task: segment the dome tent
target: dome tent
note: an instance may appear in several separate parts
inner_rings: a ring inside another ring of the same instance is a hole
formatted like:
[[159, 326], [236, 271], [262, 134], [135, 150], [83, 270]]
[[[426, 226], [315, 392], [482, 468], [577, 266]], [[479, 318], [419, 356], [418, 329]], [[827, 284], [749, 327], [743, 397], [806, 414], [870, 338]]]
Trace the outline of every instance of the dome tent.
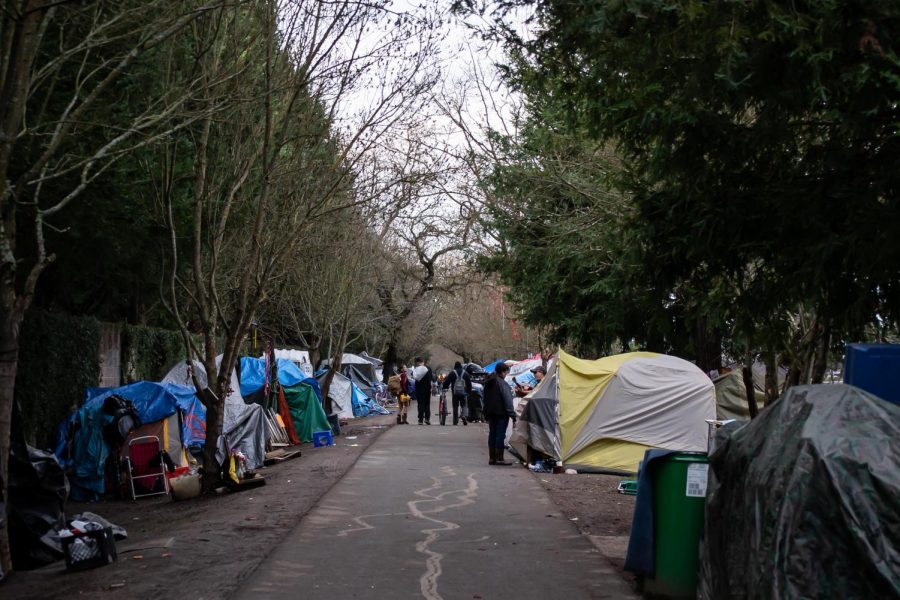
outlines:
[[[527, 438], [535, 439], [536, 432], [541, 434], [540, 450], [578, 470], [635, 473], [648, 447], [684, 451], [706, 451], [708, 439], [707, 419], [715, 419], [716, 411], [714, 386], [708, 377], [694, 365], [680, 358], [646, 352], [627, 353], [594, 360], [583, 360], [561, 351], [555, 376], [548, 377], [536, 393], [539, 397], [532, 407], [534, 414], [523, 414], [524, 426], [532, 419], [542, 432], [523, 430]], [[554, 399], [558, 404], [558, 418], [554, 413]], [[535, 413], [543, 405], [544, 410]]]
[[677, 357], [645, 352], [639, 352], [616, 355], [593, 361], [585, 360], [560, 352], [559, 373], [559, 422], [562, 457], [565, 463], [576, 468], [593, 468], [635, 473], [648, 447], [684, 451], [706, 451], [708, 443], [708, 426], [705, 421], [716, 417], [715, 393], [712, 381], [695, 365]]

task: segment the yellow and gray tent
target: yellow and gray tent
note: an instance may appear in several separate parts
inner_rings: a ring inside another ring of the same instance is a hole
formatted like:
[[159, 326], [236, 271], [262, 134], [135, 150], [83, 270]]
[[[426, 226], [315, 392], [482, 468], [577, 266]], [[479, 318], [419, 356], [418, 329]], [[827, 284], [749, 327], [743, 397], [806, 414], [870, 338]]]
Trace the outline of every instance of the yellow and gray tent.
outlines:
[[660, 448], [683, 451], [706, 451], [708, 439], [708, 426], [706, 420], [716, 418], [715, 390], [712, 381], [696, 366], [680, 358], [647, 352], [626, 353], [595, 360], [585, 360], [560, 352], [558, 374], [560, 457], [567, 466], [584, 470], [636, 472], [647, 448]]

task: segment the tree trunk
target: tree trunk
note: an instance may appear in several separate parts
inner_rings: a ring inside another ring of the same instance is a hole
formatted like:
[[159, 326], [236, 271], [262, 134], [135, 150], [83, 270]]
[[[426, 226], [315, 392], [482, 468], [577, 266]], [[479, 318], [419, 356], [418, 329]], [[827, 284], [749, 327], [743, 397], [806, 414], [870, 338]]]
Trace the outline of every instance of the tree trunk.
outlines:
[[321, 357], [321, 349], [320, 351], [321, 339], [319, 336], [311, 335], [309, 340], [310, 346], [308, 349], [310, 359], [310, 363], [314, 373], [315, 372]]
[[767, 406], [777, 400], [781, 392], [779, 388], [778, 375], [777, 353], [774, 347], [770, 347], [765, 354], [766, 374], [766, 391], [766, 404]]
[[222, 407], [223, 403], [220, 398], [216, 398], [215, 393], [212, 389], [206, 388], [199, 393], [206, 408], [206, 439], [203, 449], [203, 475], [202, 480], [204, 493], [213, 492], [221, 483], [220, 471], [221, 467], [216, 459], [217, 441], [222, 434], [223, 426], [223, 412]]
[[[13, 300], [13, 308], [5, 310], [0, 319], [0, 485], [0, 498], [8, 516], [9, 509], [8, 496], [8, 462], [10, 446], [12, 409], [13, 406], [19, 347], [19, 333], [24, 314]], [[8, 518], [5, 514], [0, 527], [0, 569], [5, 575], [12, 571], [12, 567], [7, 526]]]
[[393, 336], [391, 336], [387, 344], [384, 361], [383, 376], [383, 382], [386, 384], [393, 370], [399, 371], [399, 360], [397, 343]]
[[816, 346], [816, 351], [811, 371], [811, 375], [809, 383], [814, 384], [822, 383], [828, 364], [828, 355], [831, 339], [830, 328], [823, 325]]
[[698, 367], [706, 373], [713, 371], [720, 371], [722, 367], [722, 361], [721, 334], [709, 328], [709, 323], [708, 318], [702, 317], [695, 322], [693, 343], [695, 350], [697, 363]]
[[751, 420], [757, 417], [759, 411], [756, 401], [755, 390], [752, 367], [753, 361], [752, 350], [748, 344], [745, 354], [745, 364], [743, 370], [743, 378]]

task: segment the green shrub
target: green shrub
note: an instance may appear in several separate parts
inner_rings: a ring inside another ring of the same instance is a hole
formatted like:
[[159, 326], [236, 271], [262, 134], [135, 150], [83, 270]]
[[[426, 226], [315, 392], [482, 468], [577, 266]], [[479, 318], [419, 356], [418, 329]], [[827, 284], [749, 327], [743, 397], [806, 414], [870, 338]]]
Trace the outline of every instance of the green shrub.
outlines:
[[93, 318], [31, 310], [26, 315], [20, 334], [20, 343], [15, 396], [22, 410], [22, 428], [28, 441], [40, 447], [50, 447], [58, 424], [83, 402], [86, 388], [98, 385], [101, 367], [99, 353], [101, 330], [100, 322]]
[[141, 380], [159, 381], [175, 363], [185, 358], [185, 351], [183, 341], [180, 333], [176, 331], [143, 326], [125, 326], [122, 333], [123, 383], [129, 383]]

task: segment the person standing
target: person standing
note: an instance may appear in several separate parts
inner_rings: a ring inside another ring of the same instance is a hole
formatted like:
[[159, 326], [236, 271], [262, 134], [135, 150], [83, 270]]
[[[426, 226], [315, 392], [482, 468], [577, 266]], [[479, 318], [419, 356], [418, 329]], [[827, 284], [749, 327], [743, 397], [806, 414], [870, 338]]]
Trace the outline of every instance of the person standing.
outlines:
[[504, 460], [505, 438], [510, 419], [515, 423], [516, 419], [512, 392], [505, 379], [509, 369], [508, 365], [500, 363], [496, 368], [494, 373], [484, 382], [484, 406], [483, 411], [489, 425], [488, 445], [490, 458], [489, 465], [500, 465], [507, 466], [512, 464]]
[[415, 393], [417, 402], [418, 418], [418, 424], [430, 425], [431, 384], [433, 375], [431, 369], [427, 366], [425, 358], [417, 357], [415, 360], [416, 365], [413, 371], [413, 378], [415, 382]]
[[461, 363], [457, 361], [454, 366], [454, 368], [443, 381], [443, 388], [452, 390], [453, 422], [454, 426], [458, 424], [461, 410], [462, 412], [461, 418], [464, 426], [468, 424], [464, 413], [466, 409], [468, 396], [472, 390], [472, 384], [470, 375], [463, 367]]

